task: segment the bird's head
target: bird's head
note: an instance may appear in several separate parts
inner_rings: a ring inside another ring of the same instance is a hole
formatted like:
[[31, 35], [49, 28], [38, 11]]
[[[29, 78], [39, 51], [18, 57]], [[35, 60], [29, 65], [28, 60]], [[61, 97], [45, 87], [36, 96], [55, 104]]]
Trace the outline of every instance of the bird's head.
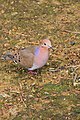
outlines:
[[52, 48], [51, 41], [48, 39], [45, 39], [41, 40], [41, 46], [48, 49], [51, 48]]

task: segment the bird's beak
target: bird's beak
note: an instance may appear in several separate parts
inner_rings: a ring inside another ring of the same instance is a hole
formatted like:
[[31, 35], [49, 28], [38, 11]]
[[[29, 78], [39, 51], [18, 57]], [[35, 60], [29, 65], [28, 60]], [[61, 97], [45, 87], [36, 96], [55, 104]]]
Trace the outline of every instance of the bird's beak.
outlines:
[[55, 50], [53, 49], [55, 48], [51, 47], [52, 50]]
[[49, 46], [50, 49], [54, 50], [53, 46]]

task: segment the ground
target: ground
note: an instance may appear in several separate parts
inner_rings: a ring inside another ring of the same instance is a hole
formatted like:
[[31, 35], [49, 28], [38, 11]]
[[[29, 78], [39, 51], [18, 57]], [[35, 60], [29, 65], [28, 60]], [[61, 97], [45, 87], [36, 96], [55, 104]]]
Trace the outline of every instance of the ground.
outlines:
[[47, 64], [42, 68], [38, 70], [38, 74], [34, 76], [29, 74], [25, 69], [18, 65], [12, 62], [8, 61], [4, 61], [0, 59], [0, 120], [80, 120], [80, 1], [78, 0], [13, 0], [0, 0], [0, 57], [7, 52], [14, 49], [17, 49], [31, 45], [37, 45], [41, 39], [46, 38], [50, 39], [54, 48], [54, 51], [50, 50], [50, 57]]

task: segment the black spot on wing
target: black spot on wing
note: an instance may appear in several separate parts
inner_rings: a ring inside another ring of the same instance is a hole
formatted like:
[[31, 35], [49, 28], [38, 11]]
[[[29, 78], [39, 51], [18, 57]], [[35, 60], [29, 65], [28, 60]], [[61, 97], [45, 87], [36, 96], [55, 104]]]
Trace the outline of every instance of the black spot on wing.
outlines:
[[20, 62], [20, 58], [18, 61]]

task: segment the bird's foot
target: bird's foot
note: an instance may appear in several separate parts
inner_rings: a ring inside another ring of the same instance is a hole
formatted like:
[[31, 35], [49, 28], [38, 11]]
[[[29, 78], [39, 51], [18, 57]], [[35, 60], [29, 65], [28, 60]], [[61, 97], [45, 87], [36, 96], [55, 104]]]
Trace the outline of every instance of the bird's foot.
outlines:
[[29, 70], [28, 73], [33, 75], [37, 75], [37, 72], [35, 71]]

